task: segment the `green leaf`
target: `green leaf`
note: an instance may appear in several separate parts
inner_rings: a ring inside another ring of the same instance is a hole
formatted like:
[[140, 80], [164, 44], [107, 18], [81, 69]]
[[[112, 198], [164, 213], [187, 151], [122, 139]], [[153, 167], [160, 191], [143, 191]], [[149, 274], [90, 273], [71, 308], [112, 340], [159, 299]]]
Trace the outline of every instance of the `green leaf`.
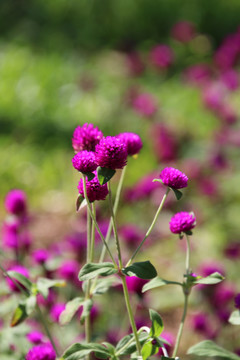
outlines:
[[236, 310], [232, 312], [229, 319], [229, 323], [231, 323], [233, 325], [240, 325], [240, 310]]
[[142, 353], [143, 360], [146, 360], [151, 356], [157, 353], [158, 351], [158, 347], [152, 344], [152, 340], [148, 341], [150, 342], [146, 342], [143, 346], [141, 351]]
[[182, 192], [176, 189], [171, 188], [173, 191], [175, 195], [177, 200], [180, 200], [181, 199], [183, 194], [182, 193]]
[[85, 199], [80, 193], [77, 198], [76, 205], [76, 211], [80, 211], [79, 210], [81, 206], [81, 205]]
[[93, 180], [95, 178], [95, 174], [90, 172], [84, 174], [87, 176], [88, 180], [89, 181]]
[[49, 293], [49, 288], [56, 287], [63, 287], [66, 285], [65, 281], [61, 280], [56, 280], [44, 278], [38, 278], [36, 285], [37, 287], [38, 292], [42, 294], [45, 299], [46, 299]]
[[164, 328], [162, 319], [161, 318], [159, 314], [155, 311], [151, 309], [149, 309], [150, 316], [151, 322], [152, 320], [152, 325], [150, 330], [150, 334], [148, 334], [152, 337], [158, 337], [162, 332]]
[[112, 275], [118, 272], [118, 270], [113, 266], [115, 265], [109, 262], [105, 262], [103, 263], [89, 263], [83, 266], [83, 267], [80, 271], [78, 277], [80, 281], [90, 280], [99, 275], [103, 276], [107, 276]]
[[158, 182], [162, 184], [163, 184], [163, 181], [160, 179], [153, 179], [152, 182]]
[[145, 261], [143, 262], [137, 262], [123, 269], [122, 271], [125, 275], [130, 276], [136, 276], [142, 279], [151, 279], [155, 277], [156, 277], [157, 273], [155, 268], [151, 263], [150, 261]]
[[36, 300], [36, 295], [32, 295], [27, 298], [26, 298], [25, 302], [26, 306], [26, 311], [27, 315], [30, 315], [34, 310], [36, 305], [37, 299]]
[[240, 357], [233, 353], [219, 346], [213, 342], [209, 340], [205, 340], [193, 346], [188, 350], [187, 354], [192, 354], [200, 356], [213, 357], [219, 357], [230, 360], [240, 360]]
[[91, 309], [93, 305], [93, 303], [92, 299], [86, 299], [83, 303], [83, 310], [81, 315], [81, 319], [80, 320], [81, 324], [83, 324], [86, 317], [87, 316], [90, 314]]
[[161, 356], [161, 360], [174, 360], [177, 358], [173, 358], [162, 356]]
[[32, 282], [30, 280], [21, 274], [15, 271], [10, 270], [10, 271], [7, 272], [10, 277], [16, 280], [22, 285], [29, 291], [31, 291], [33, 283], [32, 285]]
[[113, 177], [116, 172], [116, 170], [112, 169], [105, 168], [101, 167], [98, 167], [97, 170], [97, 174], [100, 185], [104, 185], [106, 183]]
[[223, 279], [224, 281], [224, 278], [220, 273], [216, 272], [204, 278], [199, 279], [193, 282], [196, 284], [205, 284], [207, 285], [216, 284], [222, 281]]
[[182, 283], [173, 281], [169, 281], [161, 278], [160, 277], [156, 277], [149, 282], [143, 286], [142, 292], [144, 292], [154, 288], [160, 287], [166, 285], [178, 285], [182, 286]]
[[65, 360], [78, 360], [84, 357], [92, 352], [98, 353], [98, 355], [104, 356], [104, 358], [110, 357], [111, 354], [110, 354], [108, 349], [104, 346], [99, 344], [94, 343], [90, 343], [86, 344], [74, 343], [76, 344], [71, 345], [65, 352], [62, 357]]
[[25, 302], [21, 302], [23, 303], [19, 303], [19, 304], [15, 311], [11, 320], [11, 327], [14, 327], [18, 325], [24, 321], [28, 316], [26, 309], [26, 305]]
[[107, 347], [108, 350], [111, 355], [111, 357], [115, 355], [115, 347], [111, 344], [107, 342], [103, 342], [102, 344]]
[[84, 298], [78, 297], [73, 299], [67, 303], [65, 308], [60, 315], [60, 316], [59, 320], [61, 325], [64, 325], [70, 322], [75, 313], [76, 313], [85, 300]]
[[[122, 355], [126, 355], [133, 354], [136, 350], [136, 343], [134, 339], [134, 335], [133, 334], [129, 334], [129, 335], [124, 336], [118, 343], [116, 347], [116, 351], [120, 357]], [[139, 336], [139, 341], [141, 345], [149, 338], [149, 335], [145, 333], [141, 333]], [[128, 342], [129, 344], [129, 345], [125, 347], [125, 346]], [[122, 350], [120, 349], [125, 348]]]
[[115, 276], [108, 276], [110, 277], [103, 278], [99, 278], [97, 281], [97, 283], [93, 290], [93, 294], [99, 295], [104, 293], [108, 291], [109, 288], [113, 285], [115, 285], [121, 283], [120, 279], [119, 279]]

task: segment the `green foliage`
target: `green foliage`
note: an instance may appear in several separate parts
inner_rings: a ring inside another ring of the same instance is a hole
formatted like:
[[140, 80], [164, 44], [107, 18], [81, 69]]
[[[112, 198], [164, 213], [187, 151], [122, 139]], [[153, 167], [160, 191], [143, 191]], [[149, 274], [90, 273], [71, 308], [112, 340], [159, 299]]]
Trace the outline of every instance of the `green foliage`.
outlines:
[[115, 265], [109, 262], [105, 262], [103, 263], [89, 263], [83, 266], [79, 273], [79, 275], [78, 277], [80, 281], [90, 280], [99, 275], [103, 276], [107, 276], [112, 275], [118, 272], [118, 270], [113, 266]]
[[105, 184], [113, 177], [116, 172], [116, 170], [107, 168], [99, 167], [97, 169], [97, 174], [100, 185], [104, 185]]
[[49, 289], [53, 287], [63, 287], [66, 285], [65, 281], [62, 280], [42, 278], [41, 277], [37, 279], [36, 287], [39, 293], [41, 293], [45, 299], [47, 298], [49, 293]]
[[150, 330], [150, 334], [148, 334], [152, 337], [158, 337], [162, 332], [164, 328], [162, 319], [161, 318], [159, 314], [155, 311], [151, 309], [149, 311], [151, 322], [152, 320], [152, 325]]
[[154, 278], [157, 274], [155, 267], [152, 265], [150, 261], [144, 261], [142, 262], [136, 262], [129, 266], [123, 269], [122, 271], [125, 275], [130, 276], [136, 276], [142, 279], [150, 279]]
[[64, 353], [62, 357], [64, 360], [78, 360], [84, 357], [92, 352], [96, 353], [103, 358], [107, 358], [111, 355], [109, 351], [105, 346], [94, 343], [84, 344], [76, 343], [72, 345], [64, 352]]
[[205, 340], [193, 346], [189, 349], [187, 353], [190, 354], [199, 355], [197, 356], [216, 357], [223, 358], [227, 360], [239, 360], [240, 358], [240, 357], [233, 353], [219, 346], [213, 342], [209, 340]]
[[163, 279], [159, 277], [156, 277], [143, 286], [142, 291], [143, 292], [166, 285], [178, 285], [182, 286], [183, 285], [179, 282], [174, 281], [170, 281]]
[[194, 281], [194, 284], [202, 284], [211, 285], [220, 283], [224, 278], [220, 273], [216, 272], [204, 278], [200, 278], [200, 279]]
[[65, 309], [61, 312], [59, 320], [61, 325], [65, 325], [69, 323], [74, 315], [78, 310], [80, 306], [84, 303], [85, 299], [80, 297], [78, 297], [73, 299], [67, 303]]
[[229, 323], [231, 323], [233, 325], [240, 325], [240, 310], [236, 310], [232, 312], [229, 319]]

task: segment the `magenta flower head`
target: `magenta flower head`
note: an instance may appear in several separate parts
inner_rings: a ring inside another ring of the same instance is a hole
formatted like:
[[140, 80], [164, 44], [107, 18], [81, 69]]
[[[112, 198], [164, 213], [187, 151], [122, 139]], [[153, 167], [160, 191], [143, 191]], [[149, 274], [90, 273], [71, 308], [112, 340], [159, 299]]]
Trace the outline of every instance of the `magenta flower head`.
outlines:
[[[107, 184], [101, 185], [100, 184], [98, 179], [96, 175], [95, 177], [95, 178], [90, 181], [89, 182], [86, 178], [86, 183], [87, 195], [90, 202], [93, 202], [97, 200], [105, 200], [105, 199], [108, 194], [108, 189]], [[78, 186], [79, 192], [84, 198], [84, 192], [83, 181], [81, 178]], [[96, 174], [96, 172], [94, 172], [95, 176]]]
[[32, 331], [26, 335], [27, 338], [29, 342], [33, 343], [33, 344], [37, 345], [42, 343], [44, 338], [44, 334], [42, 332], [35, 330]]
[[66, 308], [66, 304], [64, 303], [57, 303], [53, 305], [50, 311], [50, 316], [53, 322], [58, 322], [61, 314], [65, 309]]
[[167, 167], [162, 170], [160, 174], [160, 179], [162, 180], [163, 184], [173, 189], [179, 189], [187, 187], [188, 177], [183, 173], [177, 169], [169, 167]]
[[85, 123], [82, 127], [78, 126], [74, 131], [73, 135], [72, 142], [73, 149], [77, 152], [84, 150], [91, 151], [95, 151], [95, 148], [98, 143], [103, 136], [102, 132], [96, 127], [95, 127], [91, 124]]
[[[20, 265], [16, 265], [7, 270], [10, 271], [14, 271], [22, 275], [27, 278], [29, 278], [29, 270], [24, 267]], [[7, 277], [6, 280], [9, 287], [11, 291], [16, 292], [20, 292], [20, 290], [16, 284], [17, 282], [23, 289], [24, 287], [15, 279], [14, 278], [14, 276], [10, 276], [15, 280], [14, 281]]]
[[171, 232], [175, 234], [187, 233], [191, 231], [196, 225], [196, 218], [193, 213], [185, 212], [180, 212], [178, 213], [177, 213], [171, 218], [170, 223], [169, 222]]
[[48, 259], [49, 257], [49, 252], [45, 249], [38, 249], [34, 251], [32, 255], [33, 259], [35, 263], [43, 265]]
[[15, 215], [22, 215], [26, 213], [27, 206], [27, 202], [26, 195], [22, 190], [14, 189], [15, 190], [11, 190], [6, 196], [5, 201], [5, 207], [8, 212]]
[[125, 143], [127, 147], [127, 151], [128, 155], [132, 156], [138, 154], [143, 146], [142, 141], [139, 135], [134, 133], [128, 132], [124, 132], [126, 133], [120, 133], [120, 134], [116, 136], [121, 139]]
[[55, 351], [50, 343], [46, 343], [44, 344], [38, 345], [31, 348], [27, 354], [26, 356], [26, 360], [54, 360], [56, 359], [56, 355]]
[[151, 117], [158, 111], [155, 99], [153, 98], [151, 94], [147, 93], [141, 93], [143, 94], [139, 94], [133, 98], [132, 104], [135, 111], [139, 113], [141, 116], [150, 117]]
[[174, 25], [171, 31], [171, 33], [172, 37], [178, 41], [183, 43], [187, 43], [192, 40], [195, 35], [195, 28], [193, 23], [186, 21], [180, 21]]
[[121, 169], [126, 165], [127, 161], [127, 147], [125, 143], [122, 139], [117, 137], [108, 136], [106, 137], [101, 139], [99, 143], [96, 147], [96, 161], [97, 165], [104, 168], [115, 169]]
[[174, 57], [172, 50], [169, 46], [162, 44], [155, 46], [151, 51], [150, 56], [151, 62], [152, 60], [153, 65], [160, 69], [165, 69], [167, 68], [173, 63]]
[[147, 283], [147, 280], [143, 279], [141, 279], [135, 276], [130, 276], [132, 277], [127, 276], [126, 279], [128, 289], [130, 293], [135, 293], [139, 296], [142, 297], [143, 295], [142, 291], [142, 287]]
[[95, 153], [91, 151], [88, 151], [84, 150], [75, 154], [75, 155], [72, 159], [72, 163], [74, 168], [80, 172], [85, 173], [90, 173], [96, 170], [97, 166], [95, 162]]

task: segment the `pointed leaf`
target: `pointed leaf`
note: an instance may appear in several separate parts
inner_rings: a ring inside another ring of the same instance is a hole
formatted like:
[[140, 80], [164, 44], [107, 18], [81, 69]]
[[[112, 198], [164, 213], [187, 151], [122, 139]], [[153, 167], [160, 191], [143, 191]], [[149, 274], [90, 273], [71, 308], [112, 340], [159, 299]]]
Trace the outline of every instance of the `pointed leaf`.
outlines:
[[236, 310], [232, 312], [229, 319], [229, 323], [231, 323], [233, 325], [240, 325], [240, 310]]
[[196, 284], [205, 284], [207, 285], [216, 284], [222, 281], [223, 279], [224, 281], [224, 278], [220, 273], [216, 272], [204, 278], [199, 279], [193, 282]]
[[79, 211], [81, 205], [85, 199], [84, 198], [80, 193], [77, 198], [76, 205], [76, 211]]
[[158, 182], [162, 184], [163, 184], [163, 181], [160, 179], [153, 179], [152, 182]]
[[116, 285], [120, 283], [121, 283], [120, 279], [119, 279], [115, 276], [110, 276], [106, 278], [99, 278], [95, 287], [94, 288], [92, 293], [98, 295], [102, 294], [108, 291], [108, 290], [111, 286]]
[[152, 337], [158, 337], [162, 332], [164, 328], [162, 319], [161, 318], [159, 314], [155, 311], [151, 309], [149, 310], [150, 316], [150, 318], [152, 322], [151, 330], [149, 335]]
[[59, 320], [60, 324], [60, 325], [64, 325], [70, 322], [72, 318], [86, 299], [79, 297], [73, 299], [67, 303], [65, 308], [64, 311], [61, 312]]
[[111, 355], [106, 347], [102, 345], [94, 343], [90, 343], [86, 344], [74, 343], [76, 344], [71, 345], [65, 352], [62, 357], [65, 360], [78, 360], [84, 357], [92, 352], [97, 352], [97, 353], [102, 355], [108, 357]]
[[80, 271], [78, 277], [80, 281], [89, 280], [99, 275], [103, 276], [107, 276], [112, 275], [118, 272], [118, 271], [111, 262], [105, 262], [103, 263], [89, 263], [83, 266], [83, 267]]
[[187, 354], [192, 354], [200, 356], [213, 357], [219, 357], [230, 360], [240, 360], [240, 357], [233, 353], [219, 346], [213, 342], [209, 340], [205, 340], [193, 346], [188, 350]]
[[93, 179], [95, 178], [95, 174], [90, 172], [89, 173], [85, 173], [86, 177], [87, 175], [88, 181], [94, 180]]
[[173, 191], [175, 195], [177, 200], [180, 200], [181, 199], [183, 194], [182, 193], [182, 192], [176, 189], [171, 188]]
[[159, 277], [156, 277], [143, 286], [142, 292], [144, 292], [154, 288], [157, 288], [166, 285], [178, 285], [182, 286], [182, 284], [180, 282], [170, 281], [163, 279]]
[[101, 167], [98, 167], [97, 170], [97, 174], [100, 185], [104, 185], [106, 183], [113, 177], [116, 172], [116, 170], [112, 169], [105, 168]]
[[[133, 334], [129, 334], [129, 335], [124, 336], [118, 343], [116, 347], [116, 352], [117, 350], [118, 355], [126, 355], [133, 354], [136, 350], [136, 343], [134, 339], [134, 335]], [[149, 338], [149, 335], [145, 333], [141, 333], [139, 336], [139, 341], [141, 345]], [[129, 344], [130, 345], [126, 346], [128, 342]], [[123, 350], [120, 349], [124, 348], [123, 349]]]
[[49, 288], [56, 287], [63, 287], [66, 285], [65, 281], [61, 280], [56, 280], [44, 278], [38, 278], [36, 285], [37, 286], [37, 290], [42, 294], [45, 299], [48, 297], [49, 292]]
[[31, 291], [32, 287], [32, 282], [27, 278], [21, 274], [15, 271], [11, 270], [7, 272], [10, 277], [16, 280], [22, 285], [29, 291]]
[[137, 262], [123, 269], [122, 271], [125, 275], [130, 276], [136, 276], [142, 279], [151, 279], [155, 277], [156, 277], [157, 273], [155, 268], [151, 263], [150, 261], [145, 261], [143, 262]]
[[90, 314], [91, 309], [93, 305], [93, 300], [91, 299], [86, 299], [83, 303], [83, 310], [81, 315], [81, 319], [80, 320], [81, 324], [83, 324], [86, 317], [87, 316]]
[[11, 322], [11, 327], [14, 327], [18, 325], [24, 321], [28, 316], [26, 309], [26, 305], [24, 302], [19, 304], [14, 313]]
[[142, 353], [143, 360], [146, 360], [151, 356], [157, 353], [158, 351], [158, 347], [152, 344], [152, 341], [148, 341], [150, 342], [146, 342], [143, 346], [141, 351]]

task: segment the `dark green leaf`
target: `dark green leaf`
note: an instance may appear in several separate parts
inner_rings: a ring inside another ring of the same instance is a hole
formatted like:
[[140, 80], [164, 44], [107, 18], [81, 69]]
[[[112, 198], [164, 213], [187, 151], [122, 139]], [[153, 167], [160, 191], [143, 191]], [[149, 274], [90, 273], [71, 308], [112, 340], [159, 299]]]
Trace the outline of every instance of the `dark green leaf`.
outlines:
[[77, 198], [76, 205], [76, 211], [79, 211], [81, 205], [85, 199], [84, 198], [80, 193]]
[[76, 313], [85, 300], [84, 298], [77, 297], [68, 302], [65, 309], [60, 315], [60, 316], [59, 320], [61, 325], [64, 325], [70, 322], [75, 313]]
[[23, 302], [19, 304], [14, 313], [11, 322], [11, 327], [14, 327], [18, 325], [24, 321], [28, 316], [26, 309], [26, 305], [25, 302]]
[[107, 342], [103, 342], [102, 344], [107, 347], [107, 348], [109, 352], [110, 353], [112, 354], [110, 355], [115, 355], [115, 347], [111, 344]]
[[98, 167], [97, 170], [97, 174], [100, 185], [104, 185], [106, 183], [113, 177], [116, 172], [116, 170], [112, 169], [105, 168], [101, 167]]
[[240, 325], [240, 310], [236, 310], [232, 312], [229, 319], [229, 323], [231, 323], [233, 325]]
[[150, 334], [148, 334], [152, 337], [158, 337], [162, 332], [164, 328], [162, 319], [161, 318], [159, 314], [155, 311], [151, 309], [149, 310], [150, 316], [150, 318], [152, 322], [152, 327], [151, 325]]
[[61, 280], [56, 280], [44, 278], [38, 278], [36, 285], [37, 286], [37, 290], [42, 294], [44, 298], [48, 298], [47, 297], [49, 293], [49, 288], [56, 287], [63, 287], [66, 285], [65, 281]]
[[142, 353], [143, 360], [146, 360], [151, 356], [157, 353], [158, 351], [158, 347], [152, 344], [152, 340], [148, 341], [150, 342], [146, 342], [143, 346], [141, 351]]
[[80, 320], [81, 324], [83, 324], [86, 317], [87, 316], [90, 314], [91, 309], [93, 305], [93, 303], [92, 299], [86, 299], [83, 303], [83, 310], [81, 315], [81, 319]]
[[105, 262], [103, 263], [89, 263], [83, 266], [83, 267], [80, 271], [78, 277], [80, 281], [89, 280], [99, 275], [104, 276], [112, 275], [118, 272], [118, 271], [111, 262]]
[[188, 350], [187, 354], [192, 354], [200, 356], [213, 357], [219, 357], [230, 360], [240, 360], [240, 357], [233, 353], [219, 346], [213, 342], [209, 340], [205, 340], [193, 346]]
[[10, 271], [7, 272], [10, 277], [16, 280], [22, 285], [29, 291], [31, 291], [32, 287], [32, 282], [27, 278], [21, 274], [15, 271], [10, 270]]
[[86, 177], [87, 175], [88, 181], [94, 180], [93, 179], [95, 178], [95, 174], [90, 172], [89, 173], [85, 173]]
[[170, 281], [163, 279], [159, 277], [156, 277], [149, 282], [143, 286], [142, 292], [144, 292], [154, 288], [160, 287], [166, 285], [178, 285], [182, 286], [182, 284], [180, 282]]
[[176, 189], [171, 188], [173, 191], [175, 195], [177, 200], [180, 200], [182, 196], [182, 192]]
[[174, 360], [177, 358], [173, 358], [162, 356], [161, 356], [161, 360]]
[[[126, 355], [133, 354], [136, 350], [136, 343], [134, 339], [133, 340], [134, 336], [133, 334], [129, 334], [129, 335], [124, 336], [118, 343], [116, 347], [116, 351], [118, 352], [118, 355]], [[149, 335], [145, 333], [141, 333], [139, 336], [140, 345], [141, 344], [143, 344], [149, 337]], [[128, 343], [130, 344], [121, 351], [121, 349]]]
[[224, 281], [224, 278], [220, 273], [216, 272], [204, 278], [199, 279], [193, 282], [196, 284], [205, 284], [207, 285], [216, 284], [222, 281], [223, 279]]
[[156, 277], [157, 273], [155, 268], [151, 263], [150, 261], [145, 261], [143, 262], [137, 262], [123, 269], [122, 271], [125, 275], [130, 276], [136, 276], [142, 279], [151, 279], [155, 277]]
[[110, 355], [111, 355], [106, 347], [102, 345], [94, 343], [90, 343], [86, 344], [74, 343], [76, 344], [71, 345], [65, 352], [62, 357], [65, 360], [78, 360], [84, 357], [92, 352], [95, 352], [102, 355], [103, 356], [110, 357]]

